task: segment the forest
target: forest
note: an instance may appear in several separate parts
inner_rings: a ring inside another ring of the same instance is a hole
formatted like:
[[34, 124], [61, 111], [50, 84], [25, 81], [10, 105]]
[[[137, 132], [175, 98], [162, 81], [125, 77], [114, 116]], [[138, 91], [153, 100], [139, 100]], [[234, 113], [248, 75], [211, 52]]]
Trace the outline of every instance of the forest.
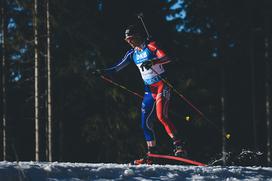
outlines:
[[[1, 0], [1, 118], [1, 134], [0, 159], [5, 160], [22, 160], [109, 163], [127, 163], [144, 155], [147, 149], [141, 126], [141, 98], [130, 92], [135, 92], [140, 95], [144, 94], [144, 85], [136, 66], [132, 63], [114, 75], [107, 76], [113, 83], [93, 74], [93, 70], [108, 68], [119, 62], [131, 47], [124, 41], [125, 30], [128, 25], [135, 24], [143, 28], [138, 14], [142, 13], [147, 30], [172, 60], [166, 67], [169, 82], [193, 105], [188, 103], [172, 90], [169, 116], [175, 125], [188, 146], [188, 150], [193, 159], [206, 162], [225, 153], [238, 153], [245, 149], [263, 153], [265, 165], [271, 165], [271, 111], [272, 22], [272, 2], [268, 0], [151, 0], [147, 1], [119, 0], [112, 1], [98, 0], [65, 1], [35, 0]], [[163, 127], [158, 121], [154, 119], [157, 140], [159, 149], [162, 153], [172, 152], [172, 144]], [[194, 107], [201, 111], [202, 116]]]

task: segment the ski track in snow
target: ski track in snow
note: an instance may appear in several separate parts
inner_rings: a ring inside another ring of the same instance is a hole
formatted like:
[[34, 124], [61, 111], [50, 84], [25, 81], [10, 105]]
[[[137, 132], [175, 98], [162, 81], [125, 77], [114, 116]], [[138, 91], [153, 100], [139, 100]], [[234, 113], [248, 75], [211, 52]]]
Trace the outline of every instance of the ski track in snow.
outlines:
[[245, 180], [251, 181], [268, 180], [272, 181], [272, 167], [249, 167], [229, 166], [225, 167], [219, 166], [208, 166], [204, 167], [198, 166], [163, 165], [144, 165], [136, 166], [127, 164], [101, 163], [64, 163], [54, 162], [50, 163], [44, 162], [12, 162], [2, 161], [0, 164], [0, 181], [94, 181], [127, 180], [140, 180], [138, 181], [161, 180], [171, 181], [178, 180], [226, 180], [228, 181]]

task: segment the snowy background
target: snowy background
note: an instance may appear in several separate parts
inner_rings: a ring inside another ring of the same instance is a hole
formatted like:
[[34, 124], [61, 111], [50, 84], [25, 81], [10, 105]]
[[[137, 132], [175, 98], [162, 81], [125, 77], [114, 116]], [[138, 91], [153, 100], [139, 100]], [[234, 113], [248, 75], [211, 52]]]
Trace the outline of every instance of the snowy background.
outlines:
[[249, 167], [229, 166], [225, 167], [219, 166], [209, 166], [205, 167], [191, 166], [165, 165], [147, 165], [135, 166], [127, 164], [105, 164], [101, 163], [97, 164], [85, 163], [61, 163], [55, 162], [51, 163], [39, 162], [4, 162], [0, 162], [0, 181], [89, 181], [98, 180], [102, 181], [113, 180], [165, 180], [169, 181], [174, 180], [251, 180], [272, 180], [272, 168], [268, 167]]

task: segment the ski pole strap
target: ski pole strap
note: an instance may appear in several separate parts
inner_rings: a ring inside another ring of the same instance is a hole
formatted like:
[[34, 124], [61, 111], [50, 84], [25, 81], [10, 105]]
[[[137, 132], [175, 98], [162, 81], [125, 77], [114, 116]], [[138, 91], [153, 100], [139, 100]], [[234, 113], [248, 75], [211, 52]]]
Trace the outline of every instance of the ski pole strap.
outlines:
[[127, 91], [135, 95], [140, 98], [143, 98], [143, 96], [129, 89], [122, 85], [117, 83], [118, 82], [115, 82], [108, 78], [103, 75], [100, 75], [101, 78], [106, 81], [114, 85]]

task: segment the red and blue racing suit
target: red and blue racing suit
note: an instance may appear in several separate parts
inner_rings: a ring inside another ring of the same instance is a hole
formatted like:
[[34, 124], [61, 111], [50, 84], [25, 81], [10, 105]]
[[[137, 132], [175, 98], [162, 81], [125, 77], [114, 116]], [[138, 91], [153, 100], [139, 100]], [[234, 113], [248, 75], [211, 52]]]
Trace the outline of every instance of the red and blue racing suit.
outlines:
[[[162, 50], [158, 48], [155, 42], [149, 42], [142, 45], [141, 49], [135, 48], [128, 51], [125, 55], [122, 60], [113, 67], [105, 70], [116, 72], [122, 69], [126, 66], [133, 61], [138, 67], [145, 85], [145, 92], [144, 97], [142, 103], [142, 116], [141, 114], [142, 126], [146, 141], [155, 141], [155, 136], [153, 126], [153, 119], [155, 111], [158, 119], [163, 125], [168, 135], [172, 138], [176, 136], [176, 130], [172, 122], [168, 118], [168, 108], [170, 97], [170, 90], [168, 86], [162, 81], [162, 78], [165, 78], [165, 71], [162, 65], [170, 62], [166, 55]], [[141, 66], [143, 62], [152, 60], [156, 59], [158, 60], [152, 65], [151, 69], [146, 69]]]

